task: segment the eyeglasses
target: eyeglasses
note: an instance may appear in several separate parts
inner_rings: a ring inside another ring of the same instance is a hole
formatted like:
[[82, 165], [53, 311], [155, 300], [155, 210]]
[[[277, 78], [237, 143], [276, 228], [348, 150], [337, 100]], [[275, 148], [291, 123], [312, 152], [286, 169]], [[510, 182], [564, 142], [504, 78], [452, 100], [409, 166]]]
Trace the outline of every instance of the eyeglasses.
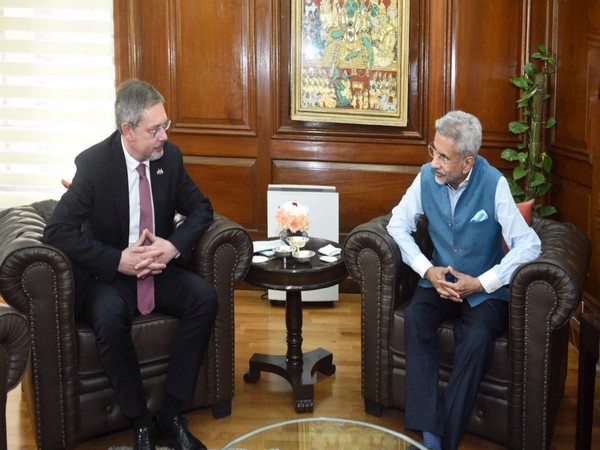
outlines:
[[[151, 137], [154, 138], [160, 133], [161, 129], [165, 131], [169, 129], [171, 124], [171, 120], [169, 119], [164, 123], [155, 127], [145, 131], [150, 134]], [[139, 125], [131, 124], [134, 128], [140, 127], [139, 126]]]
[[461, 159], [453, 161], [449, 159], [446, 155], [440, 154], [437, 150], [433, 145], [433, 142], [428, 144], [428, 152], [432, 159], [440, 158], [438, 159], [440, 159], [443, 166], [447, 166], [457, 162]]

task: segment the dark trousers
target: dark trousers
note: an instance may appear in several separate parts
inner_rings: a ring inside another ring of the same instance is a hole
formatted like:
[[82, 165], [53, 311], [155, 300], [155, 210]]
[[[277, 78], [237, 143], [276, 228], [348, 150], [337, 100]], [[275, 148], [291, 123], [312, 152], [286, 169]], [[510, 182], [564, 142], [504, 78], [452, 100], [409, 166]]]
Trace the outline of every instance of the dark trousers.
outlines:
[[[435, 289], [418, 287], [405, 312], [406, 383], [405, 427], [417, 431], [429, 431], [443, 436], [442, 443], [444, 449], [452, 450], [457, 449], [464, 432], [475, 401], [479, 385], [492, 360], [495, 338], [506, 330], [508, 319], [508, 303], [500, 300], [490, 299], [473, 308], [467, 302], [455, 303], [441, 298]], [[440, 394], [438, 387], [439, 367], [439, 359], [437, 330], [443, 320], [451, 318], [455, 319], [454, 326], [455, 354], [450, 378], [444, 392]]]
[[[165, 392], [184, 403], [192, 400], [200, 366], [204, 356], [218, 307], [216, 293], [212, 285], [198, 275], [173, 264], [169, 264], [161, 274], [155, 277], [155, 311], [164, 313], [179, 318], [180, 322], [170, 351], [168, 372]], [[97, 280], [87, 290], [83, 306], [86, 319], [95, 332], [97, 346], [103, 367], [113, 387], [122, 412], [128, 419], [139, 418], [146, 411], [146, 396], [143, 386], [137, 355], [133, 346], [131, 335], [132, 320], [137, 311], [137, 285], [135, 277], [118, 276], [113, 283], [108, 284]]]

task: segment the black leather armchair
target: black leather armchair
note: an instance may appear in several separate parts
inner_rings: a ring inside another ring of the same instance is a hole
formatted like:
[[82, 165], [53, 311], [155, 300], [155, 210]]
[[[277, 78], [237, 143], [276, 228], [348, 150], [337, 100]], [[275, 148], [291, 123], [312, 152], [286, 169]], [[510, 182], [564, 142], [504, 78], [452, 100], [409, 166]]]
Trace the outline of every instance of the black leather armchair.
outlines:
[[[10, 209], [0, 214], [0, 292], [6, 302], [26, 316], [31, 332], [31, 363], [23, 384], [37, 444], [40, 449], [54, 449], [65, 448], [99, 434], [131, 426], [122, 415], [99, 360], [92, 330], [85, 324], [75, 319], [73, 301], [74, 290], [71, 262], [61, 251], [42, 242], [42, 232], [56, 202], [49, 200], [30, 205]], [[216, 287], [219, 301], [218, 314], [205, 360], [199, 375], [194, 401], [187, 408], [211, 407], [216, 418], [230, 415], [234, 386], [234, 288], [244, 277], [250, 266], [253, 251], [251, 238], [243, 227], [217, 214], [215, 221], [196, 244], [191, 267]], [[132, 335], [139, 359], [150, 410], [154, 415], [160, 407], [166, 375], [169, 347], [178, 322], [175, 318], [159, 313], [134, 318]]]
[[[537, 450], [549, 448], [566, 379], [567, 367], [569, 322], [582, 296], [590, 253], [590, 241], [576, 226], [551, 220], [534, 218], [532, 225], [542, 241], [542, 256], [522, 266], [514, 274], [510, 287], [509, 330], [496, 341], [493, 362], [481, 384], [475, 406], [470, 418], [467, 431], [497, 442], [512, 449]], [[379, 416], [384, 408], [405, 409], [404, 385], [405, 373], [404, 309], [418, 282], [418, 275], [402, 262], [399, 248], [386, 230], [390, 215], [378, 217], [353, 229], [344, 243], [343, 254], [350, 274], [360, 286], [362, 301], [362, 389], [366, 412]], [[443, 388], [449, 379], [454, 349], [451, 323], [444, 323], [439, 331], [440, 367], [439, 387]], [[414, 237], [426, 255], [431, 255], [432, 247], [425, 219], [421, 219]]]

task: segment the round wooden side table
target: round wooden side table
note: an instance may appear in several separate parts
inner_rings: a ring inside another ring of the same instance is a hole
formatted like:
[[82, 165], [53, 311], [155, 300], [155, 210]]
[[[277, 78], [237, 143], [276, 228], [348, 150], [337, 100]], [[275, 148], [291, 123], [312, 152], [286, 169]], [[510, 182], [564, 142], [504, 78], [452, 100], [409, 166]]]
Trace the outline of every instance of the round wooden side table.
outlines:
[[301, 291], [319, 289], [338, 284], [347, 277], [347, 271], [343, 260], [339, 255], [334, 263], [322, 261], [317, 250], [330, 244], [336, 246], [337, 244], [328, 240], [311, 237], [304, 249], [315, 251], [315, 255], [306, 263], [297, 262], [291, 256], [286, 258], [274, 257], [263, 263], [253, 263], [245, 279], [248, 283], [265, 288], [286, 291], [286, 307], [287, 353], [283, 355], [272, 355], [256, 353], [251, 357], [248, 370], [244, 377], [244, 381], [255, 384], [260, 377], [260, 372], [263, 371], [277, 374], [287, 379], [293, 388], [295, 408], [296, 412], [311, 412], [314, 407], [314, 384], [313, 377], [317, 370], [326, 375], [331, 375], [336, 372], [332, 353], [322, 347], [303, 354], [302, 347], [302, 306]]

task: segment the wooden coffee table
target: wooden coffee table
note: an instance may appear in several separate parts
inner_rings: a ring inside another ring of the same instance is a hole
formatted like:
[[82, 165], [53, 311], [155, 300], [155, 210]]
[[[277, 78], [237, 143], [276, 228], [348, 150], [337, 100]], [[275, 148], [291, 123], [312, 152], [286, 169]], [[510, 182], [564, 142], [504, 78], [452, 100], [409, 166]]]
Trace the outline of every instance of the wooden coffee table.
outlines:
[[340, 255], [335, 262], [324, 262], [319, 259], [318, 249], [330, 244], [336, 246], [337, 244], [328, 240], [311, 237], [304, 249], [315, 251], [315, 256], [307, 263], [296, 262], [291, 256], [286, 258], [272, 257], [265, 263], [252, 263], [245, 280], [251, 284], [265, 288], [286, 291], [286, 309], [287, 353], [283, 355], [271, 355], [256, 353], [251, 357], [248, 370], [244, 377], [244, 382], [255, 383], [259, 380], [261, 371], [275, 373], [287, 379], [293, 388], [296, 412], [311, 412], [314, 407], [314, 374], [318, 371], [329, 376], [335, 373], [332, 353], [322, 347], [303, 354], [302, 347], [302, 308], [301, 291], [319, 289], [338, 284], [347, 277], [347, 271], [343, 260]]

